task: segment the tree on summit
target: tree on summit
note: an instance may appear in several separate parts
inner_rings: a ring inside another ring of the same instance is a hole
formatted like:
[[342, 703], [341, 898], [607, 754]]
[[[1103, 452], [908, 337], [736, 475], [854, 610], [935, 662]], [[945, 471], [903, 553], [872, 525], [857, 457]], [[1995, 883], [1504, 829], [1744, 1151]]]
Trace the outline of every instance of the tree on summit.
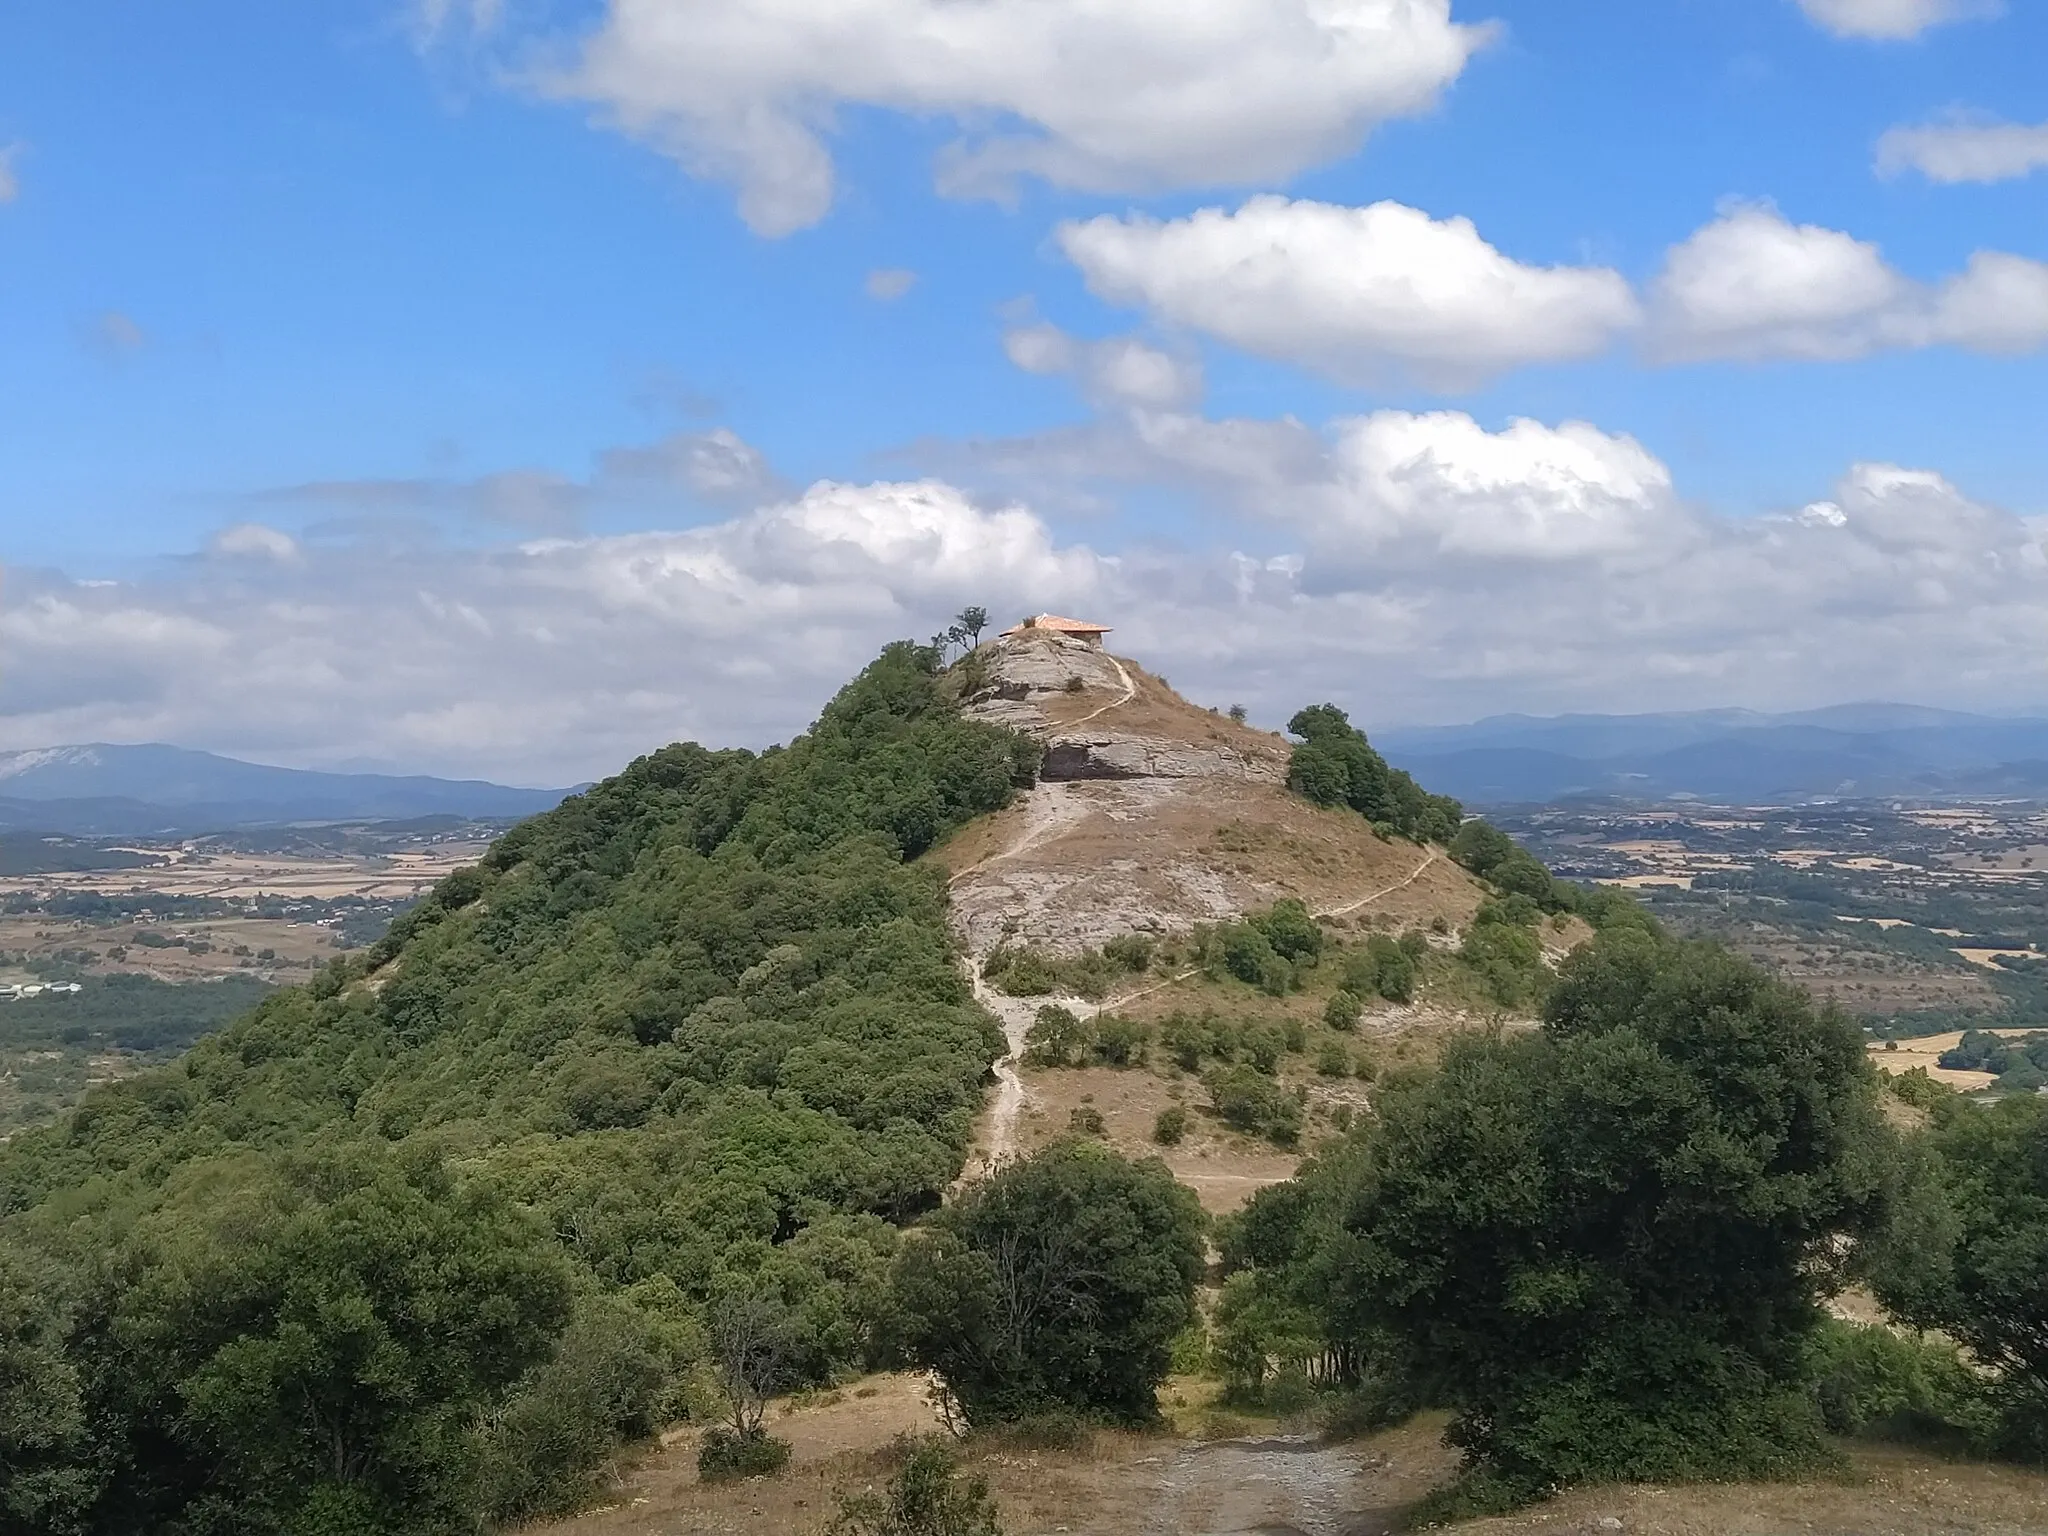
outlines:
[[1456, 800], [1426, 793], [1406, 772], [1392, 768], [1335, 704], [1319, 704], [1302, 709], [1288, 723], [1288, 732], [1302, 739], [1290, 758], [1288, 786], [1312, 801], [1327, 806], [1347, 805], [1376, 824], [1417, 841], [1448, 842], [1457, 832], [1464, 812]]
[[980, 606], [968, 606], [957, 617], [957, 624], [972, 646], [978, 647], [979, 636], [989, 623], [989, 615], [987, 610]]

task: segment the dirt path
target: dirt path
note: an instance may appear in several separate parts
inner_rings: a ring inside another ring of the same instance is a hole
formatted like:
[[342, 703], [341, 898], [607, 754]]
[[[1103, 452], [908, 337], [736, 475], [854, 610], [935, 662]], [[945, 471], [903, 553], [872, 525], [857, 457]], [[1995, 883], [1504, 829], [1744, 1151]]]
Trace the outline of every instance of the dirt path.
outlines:
[[1118, 674], [1123, 690], [1119, 697], [1093, 710], [1059, 729], [1068, 730], [1091, 721], [1107, 711], [1129, 703], [1136, 695], [1136, 685], [1120, 661], [1112, 656], [1107, 658]]
[[[980, 973], [988, 950], [969, 950], [964, 959], [974, 996], [1001, 1024], [1008, 1052], [992, 1066], [999, 1083], [983, 1132], [977, 1139], [979, 1150], [963, 1172], [963, 1178], [985, 1174], [1014, 1153], [1017, 1121], [1030, 1096], [1017, 1069], [1039, 1007], [1057, 1003], [1084, 1013], [1091, 1005], [1079, 998], [1060, 996], [1025, 999], [1008, 997], [989, 986]], [[1088, 802], [1068, 783], [1047, 783], [1026, 793], [1023, 818], [1014, 837], [1004, 848], [950, 877], [949, 886], [975, 870], [1018, 856], [1063, 833], [1090, 814]]]
[[1392, 1458], [1363, 1454], [1356, 1445], [1324, 1446], [1312, 1437], [1287, 1435], [1263, 1438], [1189, 1443], [1170, 1459], [1156, 1486], [1157, 1496], [1142, 1536], [1377, 1536], [1392, 1529], [1399, 1511], [1420, 1492], [1405, 1465], [1397, 1471]]
[[1405, 878], [1346, 905], [1317, 909], [1313, 915], [1319, 918], [1330, 918], [1348, 915], [1411, 885], [1439, 860], [1438, 850], [1426, 847], [1424, 859]]

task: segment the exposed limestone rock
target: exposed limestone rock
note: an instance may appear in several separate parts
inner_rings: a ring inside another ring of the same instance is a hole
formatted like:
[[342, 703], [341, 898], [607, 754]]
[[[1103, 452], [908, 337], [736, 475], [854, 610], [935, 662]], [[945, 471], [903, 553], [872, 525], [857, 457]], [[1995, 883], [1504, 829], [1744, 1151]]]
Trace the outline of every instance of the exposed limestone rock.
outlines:
[[1153, 737], [1092, 730], [1085, 734], [1055, 734], [1050, 739], [1041, 773], [1046, 780], [1166, 778], [1173, 779], [1207, 778], [1244, 780], [1276, 784], [1284, 781], [1284, 770], [1269, 757], [1257, 758], [1227, 746], [1207, 747]]

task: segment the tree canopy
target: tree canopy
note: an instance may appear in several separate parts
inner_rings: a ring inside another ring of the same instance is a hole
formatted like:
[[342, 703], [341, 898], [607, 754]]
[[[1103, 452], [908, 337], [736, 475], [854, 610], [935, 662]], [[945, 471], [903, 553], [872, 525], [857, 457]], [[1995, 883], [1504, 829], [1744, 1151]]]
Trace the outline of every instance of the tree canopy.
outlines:
[[972, 1423], [1008, 1420], [1059, 1408], [1140, 1423], [1156, 1416], [1155, 1389], [1168, 1372], [1172, 1339], [1194, 1319], [1194, 1289], [1202, 1273], [1205, 1221], [1195, 1197], [1156, 1159], [1135, 1164], [1092, 1142], [1061, 1142], [969, 1189], [899, 1254], [892, 1286], [903, 1346], [914, 1361], [937, 1371]]
[[1303, 708], [1288, 722], [1288, 732], [1302, 739], [1291, 754], [1288, 785], [1313, 802], [1328, 806], [1347, 805], [1377, 824], [1413, 840], [1448, 843], [1459, 828], [1463, 810], [1455, 799], [1426, 793], [1407, 772], [1390, 767], [1343, 711], [1330, 703]]
[[[1366, 1127], [1312, 1164], [1298, 1181], [1261, 1194], [1228, 1237], [1226, 1255], [1267, 1294], [1266, 1316], [1310, 1316], [1350, 1373], [1387, 1372], [1455, 1411], [1452, 1435], [1485, 1474], [1524, 1491], [1581, 1479], [1671, 1478], [1776, 1472], [1818, 1453], [1818, 1420], [1801, 1386], [1820, 1296], [1840, 1278], [1846, 1238], [1868, 1229], [1882, 1207], [1887, 1145], [1858, 1036], [1844, 1021], [1726, 952], [1626, 927], [1613, 929], [1566, 961], [1539, 1033], [1466, 1038], [1452, 1047], [1438, 1071], [1389, 1080]], [[1256, 1297], [1240, 1294], [1235, 1305], [1252, 1316]]]
[[960, 1166], [989, 1065], [1004, 1044], [955, 964], [938, 877], [907, 862], [970, 817], [1000, 807], [1036, 764], [1031, 742], [957, 715], [928, 648], [897, 644], [842, 690], [807, 735], [761, 754], [672, 745], [506, 835], [479, 865], [451, 876], [374, 947], [275, 995], [171, 1065], [92, 1092], [66, 1120], [0, 1147], [0, 1369], [40, 1406], [33, 1426], [0, 1415], [0, 1510], [37, 1532], [452, 1531], [543, 1506], [706, 1358], [706, 1308], [734, 1287], [776, 1294], [792, 1320], [791, 1361], [806, 1380], [874, 1357], [895, 1225], [935, 1207]]

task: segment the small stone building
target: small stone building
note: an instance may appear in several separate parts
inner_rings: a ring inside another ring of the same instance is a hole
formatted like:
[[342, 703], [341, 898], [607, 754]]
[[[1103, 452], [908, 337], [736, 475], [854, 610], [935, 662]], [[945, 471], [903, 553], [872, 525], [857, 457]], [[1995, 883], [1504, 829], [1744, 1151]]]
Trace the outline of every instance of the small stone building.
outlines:
[[1079, 640], [1096, 649], [1102, 649], [1103, 636], [1111, 632], [1111, 627], [1086, 622], [1051, 614], [1040, 614], [1025, 619], [1017, 625], [1003, 632], [1003, 638], [1012, 638], [1035, 633], [1052, 633]]

